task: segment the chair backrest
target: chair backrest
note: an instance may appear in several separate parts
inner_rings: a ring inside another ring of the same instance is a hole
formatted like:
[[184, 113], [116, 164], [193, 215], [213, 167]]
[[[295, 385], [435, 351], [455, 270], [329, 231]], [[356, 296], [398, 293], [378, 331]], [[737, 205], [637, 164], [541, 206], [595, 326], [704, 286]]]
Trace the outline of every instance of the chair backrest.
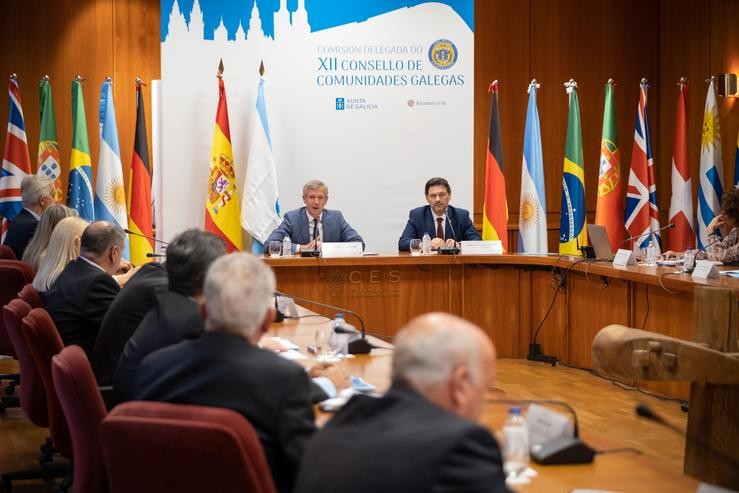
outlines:
[[275, 488], [261, 445], [254, 429], [243, 416], [231, 410], [191, 405], [133, 401], [115, 407], [102, 422], [100, 431], [102, 449], [111, 493], [135, 491], [141, 493], [168, 491], [187, 492], [216, 491], [223, 493], [250, 492], [274, 493]]
[[38, 291], [33, 287], [32, 283], [27, 283], [20, 291], [17, 296], [21, 299], [28, 303], [32, 308], [44, 308], [44, 304], [42, 299]]
[[35, 364], [21, 331], [21, 321], [33, 309], [24, 300], [16, 298], [3, 307], [3, 318], [6, 330], [15, 350], [19, 364], [22, 383], [20, 387], [20, 401], [22, 409], [31, 422], [37, 426], [48, 428], [48, 413], [45, 389], [39, 375]]
[[0, 245], [0, 259], [14, 260], [18, 260], [14, 252], [10, 246], [4, 245]]
[[68, 424], [72, 442], [74, 460], [73, 467], [74, 489], [75, 493], [102, 493], [108, 490], [99, 442], [99, 426], [107, 412], [89, 361], [83, 350], [79, 346], [73, 345], [65, 348], [52, 358], [52, 373], [55, 389]]
[[[4, 306], [17, 297], [19, 291], [27, 284], [32, 282], [34, 275], [33, 271], [30, 266], [21, 261], [13, 260], [0, 259], [0, 306]], [[0, 318], [0, 354], [16, 357], [12, 344], [7, 334], [1, 316]]]
[[64, 346], [54, 322], [46, 310], [42, 308], [35, 308], [21, 321], [22, 333], [35, 364], [46, 394], [50, 433], [54, 447], [65, 457], [72, 458], [72, 449], [71, 440], [65, 417], [55, 390], [52, 378], [51, 367], [52, 357], [60, 352]]

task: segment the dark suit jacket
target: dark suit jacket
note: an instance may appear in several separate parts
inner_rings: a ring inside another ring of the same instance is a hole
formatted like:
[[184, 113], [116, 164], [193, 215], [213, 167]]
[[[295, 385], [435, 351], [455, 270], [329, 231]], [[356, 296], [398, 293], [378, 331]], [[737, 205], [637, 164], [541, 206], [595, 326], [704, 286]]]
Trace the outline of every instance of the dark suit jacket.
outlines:
[[45, 306], [55, 323], [65, 346], [75, 344], [81, 346], [90, 359], [93, 348], [103, 319], [109, 307], [120, 289], [113, 277], [99, 268], [79, 258], [70, 262], [61, 273], [48, 292], [42, 294]]
[[255, 429], [259, 437], [278, 490], [282, 493], [291, 491], [307, 440], [315, 432], [314, 415], [309, 399], [308, 378], [303, 368], [272, 353], [253, 346], [244, 338], [233, 334], [206, 332], [202, 337], [156, 351], [144, 359], [139, 370], [136, 399], [203, 405], [233, 409], [246, 417]]
[[[405, 228], [398, 242], [398, 251], [409, 251], [410, 240], [416, 238], [421, 239], [426, 232], [433, 238], [436, 236], [436, 224], [430, 206], [426, 205], [411, 210], [409, 214], [409, 218]], [[445, 239], [454, 239], [455, 241], [476, 240], [481, 239], [470, 218], [469, 211], [449, 205], [446, 212]]]
[[11, 224], [7, 232], [5, 239], [3, 243], [11, 247], [18, 260], [22, 259], [23, 254], [35, 231], [39, 222], [27, 209], [23, 208], [17, 215]]
[[167, 289], [167, 273], [163, 265], [159, 263], [153, 262], [143, 266], [131, 277], [111, 304], [105, 317], [102, 322], [94, 348], [91, 362], [97, 381], [99, 385], [112, 385], [113, 375], [124, 347], [144, 317], [154, 304], [154, 295], [157, 289]]
[[501, 453], [496, 441], [487, 429], [453, 414], [429, 402], [406, 385], [395, 383], [384, 397], [355, 396], [311, 440], [306, 450], [296, 484], [295, 493], [367, 493], [386, 492], [423, 493], [436, 492], [477, 493], [506, 492]]
[[[309, 243], [312, 239], [309, 233], [309, 226], [307, 218], [306, 206], [286, 213], [280, 226], [271, 233], [265, 243], [265, 250], [271, 241], [281, 241], [288, 235], [294, 247], [299, 244], [303, 245]], [[323, 231], [322, 242], [362, 242], [364, 247], [364, 242], [362, 238], [347, 222], [340, 211], [324, 209], [322, 213], [322, 227]]]
[[164, 289], [156, 292], [154, 296], [153, 305], [150, 310], [143, 318], [133, 334], [126, 343], [118, 360], [113, 379], [115, 401], [120, 402], [132, 400], [135, 394], [135, 385], [140, 364], [144, 357], [159, 349], [176, 344], [184, 339], [193, 339], [201, 335], [204, 329], [204, 325], [200, 315], [199, 305], [195, 299], [170, 290]]

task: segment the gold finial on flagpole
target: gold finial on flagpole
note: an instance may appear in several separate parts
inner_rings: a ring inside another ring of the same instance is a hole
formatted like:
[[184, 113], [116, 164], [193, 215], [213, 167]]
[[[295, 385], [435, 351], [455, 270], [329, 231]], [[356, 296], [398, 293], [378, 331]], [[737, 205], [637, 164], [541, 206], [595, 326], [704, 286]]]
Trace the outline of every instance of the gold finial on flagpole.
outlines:
[[262, 59], [260, 62], [259, 71], [260, 77], [263, 77], [265, 72], [265, 69], [264, 64]]
[[224, 66], [222, 58], [221, 58], [219, 63], [217, 76], [220, 77], [221, 77], [224, 71]]

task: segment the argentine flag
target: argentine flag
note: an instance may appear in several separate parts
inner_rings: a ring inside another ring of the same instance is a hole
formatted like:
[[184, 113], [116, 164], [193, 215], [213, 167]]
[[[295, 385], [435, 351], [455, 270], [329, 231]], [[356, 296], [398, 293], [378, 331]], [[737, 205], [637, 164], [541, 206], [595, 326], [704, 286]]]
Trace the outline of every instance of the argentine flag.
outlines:
[[519, 234], [518, 253], [548, 254], [547, 240], [546, 214], [543, 206], [546, 202], [545, 193], [541, 133], [536, 98], [537, 81], [533, 80], [529, 86], [529, 97], [524, 138], [519, 219]]
[[253, 253], [262, 253], [264, 249], [264, 242], [272, 231], [279, 226], [281, 221], [276, 172], [268, 121], [264, 91], [264, 78], [259, 79], [255, 119], [252, 126], [253, 130], [249, 145], [249, 154], [247, 163], [243, 199], [242, 197], [241, 222], [242, 226], [253, 237], [252, 248]]
[[[118, 224], [123, 229], [128, 229], [126, 202], [126, 196], [124, 187], [117, 128], [113, 101], [112, 82], [108, 77], [102, 84], [99, 109], [100, 148], [100, 158], [98, 164], [95, 190], [94, 205], [95, 221], [102, 220]], [[126, 234], [122, 256], [127, 259], [131, 258], [128, 238]]]

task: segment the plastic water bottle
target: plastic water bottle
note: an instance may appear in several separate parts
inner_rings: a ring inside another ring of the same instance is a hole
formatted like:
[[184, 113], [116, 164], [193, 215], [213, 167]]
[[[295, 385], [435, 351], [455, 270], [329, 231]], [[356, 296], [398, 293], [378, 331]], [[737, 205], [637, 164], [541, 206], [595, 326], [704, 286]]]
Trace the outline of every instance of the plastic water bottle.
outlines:
[[429, 234], [428, 233], [424, 233], [424, 235], [422, 239], [422, 254], [430, 254], [431, 252], [431, 239]]
[[646, 250], [646, 254], [645, 265], [650, 266], [656, 266], [656, 258], [657, 256], [656, 251], [656, 247], [651, 239]]
[[690, 248], [687, 248], [684, 253], [684, 262], [683, 266], [684, 272], [690, 273], [694, 270], [695, 266], [695, 256], [696, 254], [694, 250]]
[[282, 256], [285, 257], [291, 257], [292, 255], [292, 247], [291, 240], [289, 236], [290, 235], [286, 235], [283, 240], [282, 245]]
[[529, 449], [528, 430], [525, 420], [521, 414], [521, 407], [511, 407], [505, 423], [503, 427], [504, 443], [503, 453], [504, 465], [504, 471], [506, 475], [515, 477], [520, 475], [527, 469], [529, 462]]

